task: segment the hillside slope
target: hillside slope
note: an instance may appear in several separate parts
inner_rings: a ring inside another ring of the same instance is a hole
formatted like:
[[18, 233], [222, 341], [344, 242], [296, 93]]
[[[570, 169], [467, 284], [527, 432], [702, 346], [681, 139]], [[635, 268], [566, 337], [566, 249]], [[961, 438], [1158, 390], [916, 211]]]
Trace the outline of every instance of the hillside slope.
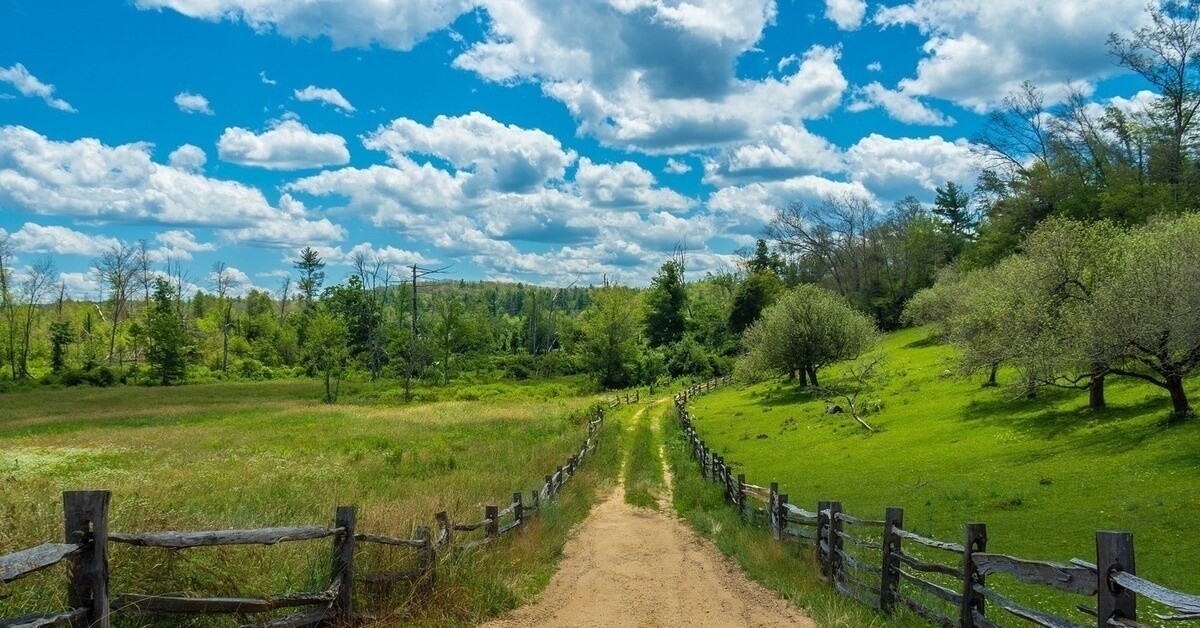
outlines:
[[[960, 539], [964, 521], [988, 523], [989, 550], [1045, 560], [1094, 557], [1094, 531], [1107, 528], [1135, 532], [1138, 572], [1184, 590], [1200, 591], [1200, 574], [1190, 567], [1200, 556], [1200, 527], [1194, 514], [1200, 510], [1200, 420], [1168, 427], [1164, 423], [1171, 405], [1164, 392], [1149, 385], [1113, 378], [1108, 388], [1109, 409], [1096, 414], [1088, 409], [1086, 392], [1046, 390], [1036, 399], [1026, 400], [1009, 388], [982, 388], [982, 378], [965, 379], [949, 376], [955, 349], [929, 340], [927, 329], [909, 329], [885, 337], [888, 380], [862, 397], [882, 401], [883, 409], [867, 418], [880, 431], [870, 435], [847, 416], [824, 414], [825, 402], [782, 381], [726, 388], [697, 399], [693, 407], [697, 429], [715, 450], [724, 454], [754, 485], [777, 481], [793, 502], [812, 510], [818, 499], [841, 500], [849, 514], [880, 519], [886, 506], [905, 507], [907, 528], [947, 539]], [[823, 384], [836, 384], [845, 371], [836, 367], [823, 374]], [[1200, 377], [1190, 384], [1189, 393], [1200, 399]]]

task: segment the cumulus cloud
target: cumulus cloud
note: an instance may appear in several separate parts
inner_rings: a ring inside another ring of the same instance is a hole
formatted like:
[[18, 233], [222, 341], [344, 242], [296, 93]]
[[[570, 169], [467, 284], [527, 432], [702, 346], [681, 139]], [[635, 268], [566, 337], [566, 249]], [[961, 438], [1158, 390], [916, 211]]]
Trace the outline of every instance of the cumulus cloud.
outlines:
[[178, 94], [174, 97], [174, 102], [180, 110], [186, 113], [197, 113], [207, 115], [215, 115], [207, 98], [199, 94], [195, 94], [185, 91]]
[[915, 97], [900, 91], [888, 89], [878, 82], [873, 82], [856, 90], [857, 99], [848, 106], [850, 112], [859, 112], [880, 107], [893, 119], [906, 124], [916, 124], [934, 126], [950, 126], [956, 123], [953, 118], [922, 103]]
[[277, 81], [269, 78], [264, 71], [260, 71], [259, 75], [261, 83], [268, 85], [276, 85]]
[[170, 153], [168, 157], [168, 163], [171, 167], [188, 172], [202, 172], [207, 159], [205, 152], [199, 147], [189, 144], [185, 144]]
[[86, 298], [99, 299], [103, 291], [99, 281], [95, 274], [91, 272], [62, 272], [59, 276], [59, 281], [67, 287], [67, 293], [74, 298]]
[[199, 242], [194, 234], [190, 230], [173, 229], [155, 234], [154, 240], [160, 246], [150, 252], [152, 260], [158, 263], [169, 261], [185, 261], [193, 259], [193, 253], [215, 251], [217, 247], [213, 242]]
[[222, 160], [241, 165], [259, 167], [272, 170], [296, 170], [348, 163], [350, 158], [344, 137], [331, 133], [314, 133], [297, 119], [284, 119], [275, 123], [266, 131], [260, 134], [238, 127], [229, 127], [222, 134], [218, 142], [218, 155]]
[[335, 241], [344, 238], [344, 229], [325, 218], [313, 219], [302, 209], [281, 200], [278, 208], [271, 205], [259, 190], [238, 182], [215, 179], [153, 162], [149, 143], [134, 143], [110, 147], [93, 138], [56, 142], [22, 126], [0, 126], [0, 205], [31, 214], [63, 216], [80, 220], [215, 228], [223, 238], [236, 242], [249, 241], [284, 245], [283, 238], [257, 240], [252, 237], [261, 229], [272, 229], [287, 235], [286, 245]]
[[866, 67], [867, 70], [871, 72], [878, 72], [882, 70], [882, 66], [881, 62], [876, 61], [876, 62], [869, 63]]
[[475, 3], [469, 0], [307, 0], [303, 2], [292, 0], [136, 0], [137, 7], [144, 9], [170, 9], [190, 17], [212, 21], [242, 21], [259, 32], [272, 30], [289, 38], [328, 37], [335, 48], [368, 47], [374, 44], [398, 50], [409, 50], [429, 34], [447, 27], [460, 15], [471, 9]]
[[616, 164], [597, 164], [586, 158], [581, 158], [575, 177], [575, 181], [583, 197], [595, 206], [614, 208], [655, 208], [685, 210], [692, 204], [690, 200], [674, 191], [656, 186], [657, 182], [653, 174], [635, 163], [626, 161]]
[[667, 172], [671, 174], [684, 174], [689, 172], [692, 170], [691, 166], [684, 162], [672, 158], [668, 158], [667, 163], [664, 169]]
[[364, 242], [354, 246], [339, 259], [340, 264], [352, 265], [355, 259], [360, 256], [369, 262], [377, 261], [387, 265], [397, 266], [424, 265], [430, 264], [436, 261], [418, 252], [401, 249], [388, 245], [376, 247], [369, 242]]
[[924, 138], [889, 138], [874, 133], [858, 142], [847, 150], [848, 168], [853, 179], [865, 185], [885, 200], [892, 201], [911, 195], [930, 200], [934, 189], [950, 181], [969, 186], [978, 176], [979, 168], [971, 152], [970, 143], [964, 139], [949, 141], [936, 135]]
[[776, 124], [761, 132], [757, 140], [729, 148], [705, 160], [705, 182], [718, 185], [759, 180], [778, 180], [804, 174], [831, 173], [843, 171], [841, 151], [828, 140], [811, 133], [801, 126]]
[[10, 235], [10, 242], [17, 251], [33, 253], [49, 253], [61, 255], [75, 255], [94, 256], [100, 251], [120, 245], [120, 241], [110, 236], [86, 234], [63, 226], [45, 226], [27, 221], [20, 229]]
[[459, 171], [471, 173], [465, 192], [475, 194], [485, 191], [525, 192], [538, 188], [550, 180], [562, 178], [566, 167], [575, 160], [575, 152], [564, 150], [557, 138], [537, 129], [525, 129], [512, 125], [505, 125], [482, 113], [474, 112], [458, 117], [438, 116], [428, 127], [404, 117], [378, 129], [364, 140], [365, 147], [387, 153], [393, 162], [402, 161], [412, 154], [432, 155], [446, 161]]
[[7, 83], [11, 85], [24, 96], [41, 98], [46, 104], [55, 109], [70, 113], [76, 113], [76, 109], [63, 99], [54, 97], [55, 85], [43, 83], [38, 79], [21, 63], [17, 63], [8, 68], [0, 67], [0, 82]]
[[861, 25], [867, 9], [865, 0], [826, 0], [825, 17], [832, 21], [842, 30], [848, 31], [857, 30]]
[[776, 210], [796, 201], [808, 204], [818, 203], [829, 197], [848, 194], [873, 200], [877, 197], [859, 181], [839, 181], [816, 175], [803, 175], [782, 180], [758, 182], [724, 187], [711, 194], [706, 204], [710, 210], [722, 214], [728, 222], [726, 229], [734, 234], [758, 235], [775, 214]]
[[580, 2], [489, 0], [486, 4], [490, 19], [487, 39], [474, 44], [455, 59], [454, 64], [495, 82], [537, 81], [546, 94], [564, 103], [576, 119], [580, 132], [594, 135], [607, 145], [653, 152], [676, 152], [742, 140], [758, 125], [824, 116], [837, 106], [847, 83], [837, 66], [838, 50], [815, 45], [804, 53], [791, 75], [752, 80], [737, 77], [737, 58], [754, 48], [775, 15], [774, 0], [754, 0], [749, 3], [709, 0], [680, 4], [658, 0], [633, 0]]
[[320, 88], [310, 85], [301, 90], [294, 90], [294, 98], [300, 101], [309, 102], [313, 101], [320, 102], [336, 107], [347, 113], [352, 113], [356, 111], [355, 107], [335, 88]]
[[1066, 95], [1069, 83], [1099, 79], [1119, 71], [1107, 53], [1106, 42], [1110, 32], [1124, 32], [1145, 23], [1144, 0], [991, 0], [985, 3], [974, 0], [917, 0], [879, 9], [872, 19], [881, 26], [915, 26], [927, 38], [915, 76], [901, 81], [897, 90], [911, 97], [929, 96], [949, 100], [979, 112], [985, 112], [1028, 79], [1053, 96]]

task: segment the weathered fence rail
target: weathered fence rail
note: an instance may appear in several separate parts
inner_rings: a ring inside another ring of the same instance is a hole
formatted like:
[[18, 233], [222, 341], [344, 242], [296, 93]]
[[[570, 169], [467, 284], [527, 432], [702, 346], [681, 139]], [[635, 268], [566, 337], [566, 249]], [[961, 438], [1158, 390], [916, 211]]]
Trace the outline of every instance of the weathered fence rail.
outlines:
[[[674, 397], [680, 423], [702, 476], [721, 486], [726, 502], [746, 517], [765, 519], [775, 541], [800, 544], [810, 549], [823, 579], [841, 593], [890, 615], [899, 605], [936, 626], [960, 628], [995, 628], [1013, 620], [1046, 628], [1145, 627], [1138, 619], [1140, 612], [1162, 622], [1200, 621], [1200, 595], [1183, 593], [1143, 579], [1135, 571], [1133, 535], [1127, 532], [1098, 531], [1095, 539], [1096, 563], [1076, 559], [1063, 563], [1027, 559], [987, 551], [987, 526], [982, 523], [966, 523], [962, 542], [936, 539], [905, 528], [903, 508], [888, 508], [881, 520], [848, 515], [838, 501], [817, 501], [815, 512], [795, 506], [774, 482], [766, 488], [751, 484], [698, 435], [686, 406], [695, 397], [729, 381], [725, 378], [691, 386]], [[1086, 599], [1075, 608], [1091, 618], [1083, 622], [1060, 616], [1058, 612], [1018, 602], [1000, 593], [989, 579], [996, 576], [1026, 585], [1042, 586]], [[1167, 609], [1166, 613], [1148, 611], [1141, 597]]]
[[[481, 519], [455, 523], [445, 511], [434, 514], [438, 529], [436, 537], [427, 525], [416, 526], [414, 539], [357, 532], [355, 506], [338, 506], [331, 526], [321, 525], [201, 531], [108, 532], [109, 491], [71, 491], [63, 493], [65, 542], [44, 544], [0, 556], [0, 582], [7, 584], [64, 562], [70, 563], [67, 597], [70, 608], [65, 612], [0, 619], [0, 628], [40, 628], [54, 626], [106, 628], [115, 613], [135, 613], [163, 615], [260, 614], [287, 608], [310, 607], [292, 614], [274, 617], [243, 626], [261, 628], [298, 628], [306, 626], [350, 624], [354, 618], [352, 603], [356, 581], [385, 587], [407, 580], [429, 591], [434, 587], [439, 551], [465, 552], [487, 545], [517, 530], [549, 500], [553, 500], [596, 449], [605, 411], [598, 406], [588, 420], [586, 438], [578, 449], [525, 500], [521, 492], [512, 493], [511, 501], [501, 506], [485, 505]], [[260, 597], [195, 597], [109, 592], [109, 546], [113, 543], [174, 550], [235, 545], [267, 545], [332, 538], [332, 561], [328, 587], [320, 591], [285, 593]], [[360, 544], [412, 550], [414, 566], [400, 571], [359, 573], [355, 569], [355, 556]], [[483, 532], [476, 539], [458, 533]], [[635, 393], [625, 399], [631, 403], [641, 398]]]

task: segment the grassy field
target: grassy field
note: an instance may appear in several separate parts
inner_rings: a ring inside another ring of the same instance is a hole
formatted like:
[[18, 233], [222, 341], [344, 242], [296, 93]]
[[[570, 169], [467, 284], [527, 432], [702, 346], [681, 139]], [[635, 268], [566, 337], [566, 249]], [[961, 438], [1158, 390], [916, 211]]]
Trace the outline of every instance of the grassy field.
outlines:
[[[882, 409], [866, 418], [879, 430], [871, 435], [846, 416], [824, 414], [825, 403], [783, 381], [723, 389], [697, 399], [693, 406], [695, 425], [707, 442], [756, 485], [777, 481], [793, 502], [812, 511], [819, 499], [841, 500], [849, 514], [881, 520], [886, 506], [904, 506], [907, 529], [949, 540], [961, 540], [964, 521], [988, 523], [989, 550], [1035, 559], [1064, 561], [1073, 557], [1094, 560], [1094, 533], [1098, 530], [1126, 530], [1135, 533], [1138, 573], [1169, 586], [1200, 593], [1200, 575], [1192, 566], [1200, 556], [1200, 420], [1167, 427], [1169, 400], [1155, 387], [1113, 378], [1108, 387], [1109, 409], [1098, 413], [1088, 410], [1086, 393], [1048, 390], [1030, 401], [1005, 388], [982, 388], [980, 379], [966, 380], [948, 376], [954, 349], [929, 341], [926, 330], [916, 329], [890, 334], [882, 345], [888, 356], [888, 380], [862, 397], [879, 401]], [[1066, 606], [1066, 602], [1050, 594], [1015, 586], [1010, 589], [1023, 601]], [[843, 372], [834, 367], [822, 374], [825, 384], [835, 383]], [[1189, 390], [1200, 401], [1200, 380], [1194, 380]]]
[[[505, 504], [514, 491], [540, 487], [542, 475], [561, 463], [584, 440], [586, 419], [571, 413], [594, 401], [576, 381], [480, 388], [469, 394], [481, 401], [446, 401], [396, 407], [388, 391], [361, 384], [348, 387], [342, 404], [321, 405], [319, 382], [288, 381], [251, 384], [217, 384], [180, 387], [44, 390], [4, 396], [0, 439], [0, 554], [61, 538], [61, 491], [97, 488], [112, 489], [111, 529], [121, 531], [187, 530], [331, 523], [337, 505], [357, 505], [359, 531], [408, 537], [417, 523], [432, 525], [432, 514], [443, 509], [459, 520], [480, 520], [485, 504]], [[512, 541], [511, 551], [465, 556], [439, 573], [439, 592], [414, 615], [387, 615], [383, 624], [465, 625], [511, 608], [545, 585], [571, 524], [584, 516], [596, 494], [612, 483], [619, 465], [620, 415], [632, 412], [624, 408], [606, 425], [599, 453], [553, 505]], [[260, 548], [233, 547], [176, 551], [112, 547], [112, 592], [202, 595], [256, 595], [325, 588], [329, 575], [328, 540]], [[0, 617], [62, 608], [63, 570], [57, 568], [0, 589]], [[363, 567], [407, 567], [413, 558], [402, 550], [371, 550], [360, 555]], [[409, 593], [401, 589], [372, 600], [364, 589], [361, 605], [385, 610], [403, 605]], [[151, 625], [145, 618], [127, 618], [117, 625]], [[211, 619], [184, 625], [228, 625]], [[174, 619], [157, 625], [182, 625]]]
[[629, 440], [628, 452], [625, 462], [625, 499], [627, 503], [638, 507], [659, 509], [659, 498], [664, 486], [664, 476], [662, 462], [659, 456], [660, 438], [655, 435], [652, 426], [653, 417], [652, 410], [648, 409], [640, 414], [632, 425]]

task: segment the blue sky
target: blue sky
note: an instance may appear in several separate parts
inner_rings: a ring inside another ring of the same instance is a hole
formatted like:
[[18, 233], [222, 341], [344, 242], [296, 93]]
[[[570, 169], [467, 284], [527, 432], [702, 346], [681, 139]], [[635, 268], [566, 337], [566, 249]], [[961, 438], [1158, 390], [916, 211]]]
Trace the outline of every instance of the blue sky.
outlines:
[[977, 173], [969, 142], [1004, 95], [1029, 79], [1057, 99], [1073, 84], [1102, 104], [1136, 106], [1142, 86], [1112, 64], [1104, 39], [1144, 22], [1144, 0], [922, 0], [880, 3], [856, 0], [162, 0], [0, 0], [0, 225], [22, 266], [50, 254], [74, 295], [100, 297], [89, 263], [104, 248], [145, 240], [158, 266], [178, 262], [200, 289], [217, 261], [234, 268], [238, 291], [277, 288], [301, 246], [321, 250], [333, 281], [345, 275], [355, 254], [393, 264], [451, 265], [452, 277], [550, 283], [646, 282], [677, 243], [688, 246], [691, 273], [734, 268], [734, 250], [752, 243], [775, 209], [797, 200], [814, 203], [831, 194], [862, 195], [884, 208], [909, 193], [927, 202], [948, 179], [971, 188]]

